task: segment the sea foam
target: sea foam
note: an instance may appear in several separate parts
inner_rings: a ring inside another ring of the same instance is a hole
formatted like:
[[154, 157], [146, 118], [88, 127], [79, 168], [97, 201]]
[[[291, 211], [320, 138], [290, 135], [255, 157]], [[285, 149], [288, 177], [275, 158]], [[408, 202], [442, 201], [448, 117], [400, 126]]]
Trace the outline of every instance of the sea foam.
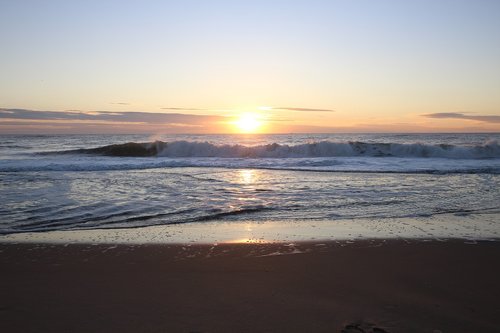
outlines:
[[376, 143], [354, 142], [340, 142], [322, 141], [293, 145], [280, 144], [276, 143], [262, 145], [248, 146], [238, 144], [232, 145], [227, 144], [219, 145], [207, 142], [178, 141], [168, 142], [157, 141], [148, 143], [129, 143], [105, 146], [96, 148], [75, 150], [66, 152], [98, 154], [109, 156], [143, 157], [148, 156], [177, 157], [208, 157], [231, 158], [296, 158], [319, 157], [395, 157], [428, 158], [475, 159], [500, 158], [500, 147], [497, 141], [492, 140], [480, 145], [468, 146], [460, 146], [448, 144], [433, 145], [418, 143], [405, 144], [401, 143]]

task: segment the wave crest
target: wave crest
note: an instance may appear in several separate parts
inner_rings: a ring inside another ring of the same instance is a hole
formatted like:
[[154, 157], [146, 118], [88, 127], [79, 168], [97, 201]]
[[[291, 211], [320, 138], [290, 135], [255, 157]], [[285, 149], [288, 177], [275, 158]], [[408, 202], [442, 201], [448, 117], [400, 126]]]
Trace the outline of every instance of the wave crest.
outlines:
[[207, 157], [230, 158], [296, 158], [319, 157], [358, 157], [362, 156], [373, 157], [397, 157], [430, 158], [473, 159], [500, 158], [500, 146], [497, 141], [488, 141], [481, 145], [471, 146], [460, 146], [443, 144], [437, 145], [432, 145], [417, 143], [408, 144], [394, 143], [337, 142], [325, 141], [294, 145], [290, 145], [274, 143], [270, 144], [253, 146], [236, 145], [217, 145], [207, 142], [176, 141], [170, 142], [157, 141], [148, 143], [129, 143], [112, 145], [90, 149], [82, 149], [75, 151], [69, 151], [65, 153], [86, 153], [110, 156], [144, 157], [151, 156], [174, 157]]

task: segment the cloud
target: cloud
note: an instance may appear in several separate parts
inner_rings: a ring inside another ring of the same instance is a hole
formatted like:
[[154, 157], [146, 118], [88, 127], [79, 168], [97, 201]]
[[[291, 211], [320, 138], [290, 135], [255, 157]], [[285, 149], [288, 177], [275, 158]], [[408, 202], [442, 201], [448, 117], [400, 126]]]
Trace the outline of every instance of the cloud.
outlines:
[[[285, 110], [290, 111], [311, 112], [335, 112], [335, 110], [329, 109], [306, 108], [300, 107], [273, 107], [263, 106], [258, 108], [258, 109], [263, 110]], [[213, 109], [195, 108], [173, 107], [162, 107], [161, 109], [165, 110], [178, 111], [229, 111], [231, 110], [223, 109]]]
[[191, 108], [173, 107], [172, 107], [163, 107], [159, 109], [165, 110], [180, 111], [208, 111], [212, 109]]
[[195, 115], [179, 113], [159, 113], [137, 112], [119, 112], [97, 111], [38, 111], [22, 109], [10, 109], [0, 108], [0, 119], [10, 119], [40, 121], [59, 121], [84, 122], [93, 121], [98, 122], [143, 123], [156, 124], [160, 123], [167, 124], [178, 124], [199, 125], [210, 122], [226, 120], [226, 118], [221, 116], [205, 115]]
[[490, 123], [500, 123], [500, 115], [469, 115], [461, 113], [451, 112], [445, 112], [443, 113], [434, 113], [421, 115], [424, 117], [438, 119], [460, 119], [478, 121]]
[[273, 110], [285, 110], [292, 111], [311, 112], [335, 112], [335, 110], [329, 109], [321, 109], [311, 108], [293, 107], [272, 107]]
[[222, 132], [232, 118], [216, 115], [197, 115], [182, 113], [121, 112], [99, 111], [39, 111], [23, 109], [14, 109], [0, 108], [0, 131], [4, 133], [34, 133], [70, 133], [74, 134], [87, 133], [197, 133]]
[[124, 102], [112, 102], [109, 104], [118, 105], [130, 105], [130, 103]]

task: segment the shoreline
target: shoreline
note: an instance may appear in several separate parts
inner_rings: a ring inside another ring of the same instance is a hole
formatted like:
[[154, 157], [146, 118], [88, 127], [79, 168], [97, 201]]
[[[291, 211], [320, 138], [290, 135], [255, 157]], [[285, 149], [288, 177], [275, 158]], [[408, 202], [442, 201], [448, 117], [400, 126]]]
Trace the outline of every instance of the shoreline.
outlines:
[[494, 264], [500, 256], [500, 242], [479, 241], [476, 245], [465, 244], [463, 240], [432, 241], [392, 240], [373, 240], [285, 243], [203, 245], [199, 244], [176, 245], [172, 244], [113, 245], [69, 244], [0, 244], [0, 267], [2, 271], [0, 289], [0, 330], [11, 332], [253, 332], [340, 332], [350, 325], [356, 325], [368, 332], [374, 332], [375, 327], [386, 332], [493, 332], [499, 328], [500, 268]]
[[243, 243], [270, 243], [340, 241], [356, 241], [368, 239], [408, 239], [431, 240], [460, 239], [471, 242], [488, 240], [495, 241], [500, 240], [500, 212], [455, 214], [448, 213], [422, 217], [371, 219], [272, 221], [249, 220], [243, 221], [219, 220], [128, 228], [73, 230], [33, 232], [0, 235], [0, 244], [19, 243], [79, 244], [194, 244]]

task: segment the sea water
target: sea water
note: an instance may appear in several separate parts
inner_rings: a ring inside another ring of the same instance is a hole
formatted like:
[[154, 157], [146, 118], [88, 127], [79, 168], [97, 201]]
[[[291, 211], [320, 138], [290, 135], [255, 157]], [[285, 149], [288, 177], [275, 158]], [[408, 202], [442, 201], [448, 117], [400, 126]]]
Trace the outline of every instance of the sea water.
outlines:
[[[498, 213], [500, 209], [500, 134], [292, 134], [286, 135], [50, 135], [0, 136], [0, 234], [62, 230], [127, 228], [186, 223], [240, 223], [246, 221], [345, 221], [377, 221], [379, 228], [386, 221], [408, 218], [430, 217], [442, 214], [468, 215]], [[133, 146], [144, 147], [149, 154], [138, 154]], [[494, 225], [491, 237], [497, 237], [499, 226]]]

